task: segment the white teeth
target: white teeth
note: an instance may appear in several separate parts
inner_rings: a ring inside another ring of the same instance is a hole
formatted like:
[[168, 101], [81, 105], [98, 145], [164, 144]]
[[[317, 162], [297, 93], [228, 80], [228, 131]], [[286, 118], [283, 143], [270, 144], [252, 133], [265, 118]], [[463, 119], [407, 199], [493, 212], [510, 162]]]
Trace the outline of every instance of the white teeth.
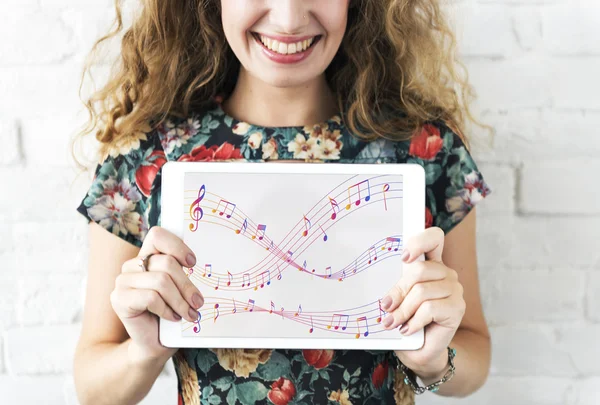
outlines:
[[296, 43], [292, 43], [288, 44], [274, 40], [262, 35], [259, 36], [262, 43], [269, 49], [281, 54], [292, 54], [304, 51], [314, 42], [314, 37], [307, 40], [300, 41]]

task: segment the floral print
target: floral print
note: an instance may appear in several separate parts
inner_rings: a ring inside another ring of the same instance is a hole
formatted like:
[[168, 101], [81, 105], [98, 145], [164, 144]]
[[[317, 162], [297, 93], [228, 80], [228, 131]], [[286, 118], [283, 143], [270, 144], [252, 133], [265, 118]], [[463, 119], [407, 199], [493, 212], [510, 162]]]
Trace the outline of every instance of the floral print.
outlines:
[[[339, 116], [335, 115], [326, 121], [307, 126], [263, 127], [240, 121], [226, 114], [221, 106], [222, 98], [216, 98], [212, 104], [186, 118], [170, 117], [153, 129], [120, 143], [97, 165], [91, 187], [77, 209], [85, 217], [139, 248], [150, 226], [160, 225], [161, 167], [168, 161], [236, 161], [260, 162], [272, 160], [299, 160], [320, 162], [389, 164], [412, 163], [421, 165], [426, 173], [425, 227], [438, 226], [446, 233], [450, 232], [478, 202], [489, 195], [491, 191], [459, 136], [444, 121], [429, 122], [409, 140], [396, 142], [385, 139], [366, 141], [352, 135]], [[218, 404], [261, 405], [339, 404], [346, 405], [414, 404], [414, 395], [396, 370], [397, 358], [391, 351], [345, 350], [311, 350], [219, 349], [180, 349], [173, 358], [178, 378], [178, 403], [182, 405]]]

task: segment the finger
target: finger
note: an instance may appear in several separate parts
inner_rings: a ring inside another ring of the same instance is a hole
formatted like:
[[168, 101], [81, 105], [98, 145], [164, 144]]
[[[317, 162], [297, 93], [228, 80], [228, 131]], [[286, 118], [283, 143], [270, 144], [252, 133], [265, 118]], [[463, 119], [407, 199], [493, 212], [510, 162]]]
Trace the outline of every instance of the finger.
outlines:
[[444, 231], [438, 227], [431, 227], [409, 238], [404, 246], [404, 249], [402, 259], [405, 263], [410, 263], [423, 254], [425, 255], [425, 260], [430, 260], [438, 262], [442, 262], [442, 254], [445, 237]]
[[[176, 259], [169, 255], [157, 254], [148, 258], [146, 269], [150, 272], [165, 272], [169, 274], [176, 287], [192, 309], [199, 309], [204, 303], [204, 299], [202, 294], [198, 289], [186, 275], [181, 266]], [[139, 273], [140, 269], [136, 262], [137, 259], [133, 259], [123, 265], [123, 273]]]
[[169, 307], [155, 290], [149, 290], [126, 288], [114, 289], [111, 295], [111, 301], [113, 308], [119, 317], [124, 318], [133, 318], [144, 312], [148, 311], [162, 318], [180, 322], [181, 318]]
[[403, 266], [403, 274], [399, 281], [391, 288], [382, 300], [382, 309], [388, 312], [394, 311], [402, 302], [409, 293], [411, 289], [415, 284], [430, 281], [442, 280], [448, 276], [448, 267], [440, 263], [432, 261], [417, 261]]
[[442, 280], [418, 283], [413, 286], [401, 305], [392, 312], [390, 312], [383, 318], [383, 324], [386, 329], [390, 329], [395, 328], [404, 323], [412, 317], [425, 301], [446, 298], [453, 294], [454, 290], [454, 283], [446, 278]]
[[140, 258], [149, 254], [156, 254], [161, 253], [170, 255], [176, 258], [181, 265], [187, 267], [193, 267], [196, 263], [196, 258], [193, 252], [179, 237], [163, 228], [158, 226], [153, 226], [148, 232], [139, 253]]
[[196, 320], [197, 316], [197, 311], [193, 309], [183, 297], [168, 273], [159, 271], [154, 272], [140, 273], [127, 273], [121, 274], [118, 278], [117, 284], [118, 288], [148, 289], [156, 291], [161, 297], [163, 301], [173, 309], [176, 313], [190, 321]]
[[433, 322], [447, 326], [451, 326], [447, 323], [452, 320], [456, 313], [456, 305], [453, 305], [454, 300], [450, 297], [449, 298], [434, 300], [430, 300], [423, 303], [416, 312], [414, 316], [400, 328], [400, 332], [404, 335], [407, 336], [423, 328], [427, 325]]

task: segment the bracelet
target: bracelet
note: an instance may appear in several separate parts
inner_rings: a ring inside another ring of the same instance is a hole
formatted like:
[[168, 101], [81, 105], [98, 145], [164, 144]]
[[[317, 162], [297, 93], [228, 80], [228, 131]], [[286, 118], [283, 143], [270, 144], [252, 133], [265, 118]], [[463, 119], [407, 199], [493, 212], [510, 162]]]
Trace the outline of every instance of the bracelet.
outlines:
[[428, 390], [428, 391], [435, 392], [439, 390], [439, 386], [453, 377], [455, 373], [455, 368], [453, 360], [456, 354], [456, 349], [448, 347], [448, 359], [450, 366], [444, 376], [439, 380], [430, 384], [425, 387], [419, 386], [419, 385], [416, 379], [416, 374], [412, 370], [407, 367], [398, 359], [397, 369], [401, 371], [404, 375], [404, 383], [411, 386], [412, 390], [417, 394], [421, 394]]

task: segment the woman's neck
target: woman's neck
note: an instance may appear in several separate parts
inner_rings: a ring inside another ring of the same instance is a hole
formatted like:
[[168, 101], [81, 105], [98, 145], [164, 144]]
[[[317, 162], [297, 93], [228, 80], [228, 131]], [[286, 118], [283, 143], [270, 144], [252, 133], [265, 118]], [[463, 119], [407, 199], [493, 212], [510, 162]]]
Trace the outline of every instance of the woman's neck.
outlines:
[[222, 104], [223, 110], [229, 115], [241, 121], [260, 126], [303, 126], [325, 121], [338, 112], [334, 95], [326, 82], [323, 74], [311, 82], [305, 83], [298, 87], [275, 87], [250, 76], [245, 69], [241, 68], [239, 77], [233, 92]]

